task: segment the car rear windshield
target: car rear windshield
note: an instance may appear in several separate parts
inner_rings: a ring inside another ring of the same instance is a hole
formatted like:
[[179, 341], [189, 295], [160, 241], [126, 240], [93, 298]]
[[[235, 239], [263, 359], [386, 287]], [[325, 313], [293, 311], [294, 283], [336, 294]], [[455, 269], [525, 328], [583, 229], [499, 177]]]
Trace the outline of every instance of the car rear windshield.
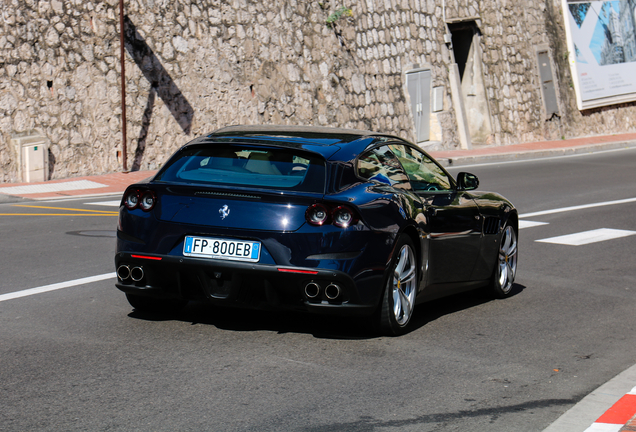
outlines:
[[155, 177], [155, 181], [182, 183], [248, 187], [318, 193], [324, 193], [325, 177], [325, 163], [321, 156], [295, 149], [239, 145], [223, 145], [218, 144], [211, 146], [196, 146], [185, 150], [169, 161]]

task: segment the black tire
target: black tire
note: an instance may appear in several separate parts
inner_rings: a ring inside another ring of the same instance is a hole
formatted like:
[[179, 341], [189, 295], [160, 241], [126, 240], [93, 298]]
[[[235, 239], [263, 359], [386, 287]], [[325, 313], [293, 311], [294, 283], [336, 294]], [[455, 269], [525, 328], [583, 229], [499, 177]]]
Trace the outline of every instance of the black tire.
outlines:
[[497, 298], [503, 298], [507, 297], [512, 293], [512, 289], [516, 275], [518, 250], [517, 235], [516, 231], [512, 225], [506, 224], [503, 228], [499, 244], [498, 254], [493, 271], [491, 286], [491, 292]]
[[395, 336], [406, 333], [411, 322], [415, 306], [415, 299], [419, 282], [418, 273], [418, 260], [412, 240], [404, 234], [399, 237], [390, 262], [389, 270], [380, 308], [380, 329], [382, 334]]
[[177, 312], [187, 305], [187, 300], [179, 299], [167, 299], [144, 296], [126, 293], [126, 297], [130, 305], [136, 310], [143, 313], [160, 314], [165, 314]]

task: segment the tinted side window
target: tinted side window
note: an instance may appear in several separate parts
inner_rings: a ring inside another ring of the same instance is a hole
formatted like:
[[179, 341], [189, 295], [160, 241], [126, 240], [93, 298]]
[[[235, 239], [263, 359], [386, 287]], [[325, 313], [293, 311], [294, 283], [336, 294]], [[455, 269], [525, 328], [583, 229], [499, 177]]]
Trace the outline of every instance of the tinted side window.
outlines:
[[391, 151], [388, 146], [381, 146], [365, 153], [358, 159], [357, 166], [357, 171], [359, 176], [364, 179], [378, 182], [388, 184], [395, 187], [402, 188], [410, 188], [407, 176], [403, 170], [398, 160]]
[[453, 189], [451, 180], [438, 164], [423, 153], [410, 146], [400, 145], [389, 145], [391, 149], [398, 158], [407, 174], [412, 186], [415, 191], [436, 191], [438, 190], [445, 191]]

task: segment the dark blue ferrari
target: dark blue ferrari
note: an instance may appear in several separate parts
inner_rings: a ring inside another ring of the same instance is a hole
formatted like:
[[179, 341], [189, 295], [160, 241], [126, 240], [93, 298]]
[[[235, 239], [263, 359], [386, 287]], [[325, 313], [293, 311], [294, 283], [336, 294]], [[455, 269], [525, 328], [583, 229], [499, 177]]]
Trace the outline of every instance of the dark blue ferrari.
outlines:
[[177, 151], [152, 179], [127, 187], [120, 208], [116, 251], [117, 287], [125, 293], [130, 304], [141, 312], [161, 313], [179, 309], [192, 299], [236, 307], [299, 310], [318, 313], [355, 314], [372, 317], [386, 335], [406, 332], [418, 302], [485, 286], [497, 297], [510, 295], [517, 267], [518, 214], [512, 203], [496, 193], [476, 192], [478, 177], [462, 171], [455, 180], [439, 164], [418, 147], [398, 137], [366, 131], [312, 127], [266, 126], [230, 126], [194, 140]]

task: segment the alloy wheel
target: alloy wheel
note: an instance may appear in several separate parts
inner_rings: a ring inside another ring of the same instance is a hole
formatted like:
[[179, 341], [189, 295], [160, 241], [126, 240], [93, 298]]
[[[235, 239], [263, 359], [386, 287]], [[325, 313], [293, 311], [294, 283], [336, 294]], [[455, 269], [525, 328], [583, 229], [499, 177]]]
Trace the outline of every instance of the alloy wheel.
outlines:
[[515, 231], [512, 226], [508, 225], [504, 230], [500, 245], [498, 259], [498, 270], [497, 281], [501, 289], [505, 294], [509, 293], [512, 288], [513, 283], [515, 279], [517, 266], [517, 240]]
[[408, 323], [412, 315], [415, 303], [416, 285], [417, 287], [415, 256], [411, 247], [407, 244], [402, 246], [394, 270], [391, 287], [393, 300], [393, 314], [398, 325], [403, 326]]

